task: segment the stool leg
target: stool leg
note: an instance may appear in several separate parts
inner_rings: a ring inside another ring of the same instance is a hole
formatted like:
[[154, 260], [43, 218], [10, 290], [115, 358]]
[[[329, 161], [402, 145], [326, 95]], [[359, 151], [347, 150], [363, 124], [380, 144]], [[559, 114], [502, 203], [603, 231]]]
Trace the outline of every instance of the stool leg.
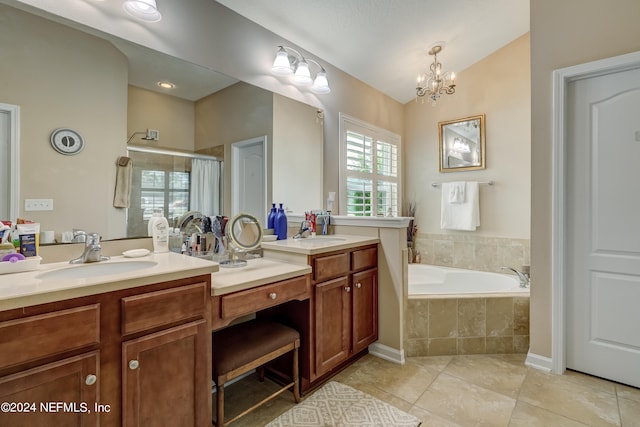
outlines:
[[217, 393], [216, 392], [217, 397], [216, 420], [216, 427], [225, 427], [224, 420], [224, 384], [219, 380], [216, 387]]
[[293, 382], [294, 380], [293, 390], [294, 398], [296, 403], [299, 403], [301, 399], [300, 395], [299, 380], [298, 356], [298, 347], [295, 347], [293, 351]]

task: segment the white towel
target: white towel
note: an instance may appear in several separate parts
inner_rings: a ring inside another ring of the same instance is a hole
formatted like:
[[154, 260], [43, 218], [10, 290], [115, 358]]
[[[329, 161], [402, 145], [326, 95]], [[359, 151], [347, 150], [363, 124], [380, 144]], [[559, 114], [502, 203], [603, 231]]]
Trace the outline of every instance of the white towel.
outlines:
[[449, 196], [453, 183], [442, 183], [441, 210], [441, 229], [475, 231], [480, 224], [479, 201], [479, 197], [478, 182], [465, 182], [465, 201], [462, 203], [453, 203], [449, 202]]
[[[449, 203], [464, 203], [465, 199], [465, 186], [466, 188], [465, 182], [453, 182], [449, 184], [448, 199]], [[445, 191], [443, 187], [443, 192]]]
[[116, 182], [115, 186], [113, 206], [117, 208], [130, 208], [130, 200], [132, 180], [132, 161], [129, 157], [123, 156], [119, 156], [117, 162]]

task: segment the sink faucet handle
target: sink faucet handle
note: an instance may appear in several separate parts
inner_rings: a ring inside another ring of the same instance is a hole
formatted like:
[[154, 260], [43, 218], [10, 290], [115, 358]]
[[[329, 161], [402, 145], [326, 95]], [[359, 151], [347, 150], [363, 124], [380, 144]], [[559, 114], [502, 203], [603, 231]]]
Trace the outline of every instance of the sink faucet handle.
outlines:
[[93, 246], [98, 245], [100, 244], [100, 240], [101, 238], [99, 234], [95, 232], [93, 232], [87, 234], [86, 242], [86, 246]]

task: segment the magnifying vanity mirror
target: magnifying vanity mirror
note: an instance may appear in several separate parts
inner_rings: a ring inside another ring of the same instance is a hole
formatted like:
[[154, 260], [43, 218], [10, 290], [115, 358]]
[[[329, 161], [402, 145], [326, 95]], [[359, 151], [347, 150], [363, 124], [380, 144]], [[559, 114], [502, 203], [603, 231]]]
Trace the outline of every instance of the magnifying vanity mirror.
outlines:
[[242, 260], [238, 259], [238, 252], [246, 251], [255, 249], [259, 247], [262, 241], [263, 235], [263, 229], [259, 220], [253, 215], [246, 213], [241, 213], [232, 218], [228, 225], [227, 235], [229, 239], [230, 259], [221, 261], [219, 266], [226, 267], [242, 267], [247, 264], [246, 260]]

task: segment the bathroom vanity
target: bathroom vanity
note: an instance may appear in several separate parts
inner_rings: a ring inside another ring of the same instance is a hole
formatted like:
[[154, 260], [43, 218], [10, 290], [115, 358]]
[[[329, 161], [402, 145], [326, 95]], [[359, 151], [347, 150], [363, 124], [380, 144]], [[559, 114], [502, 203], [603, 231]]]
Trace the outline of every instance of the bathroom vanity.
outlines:
[[[212, 425], [211, 381], [211, 332], [252, 316], [271, 318], [294, 326], [301, 334], [300, 367], [302, 391], [309, 390], [366, 352], [367, 346], [377, 339], [377, 238], [337, 235], [330, 240], [284, 241], [264, 245], [267, 257], [249, 260], [245, 268], [219, 269], [216, 263], [171, 253], [151, 255], [134, 259], [115, 257], [108, 261], [69, 267], [68, 263], [43, 264], [38, 271], [0, 276], [0, 402], [10, 402], [10, 412], [0, 412], [0, 425], [98, 425], [108, 426], [159, 425]], [[290, 373], [290, 362], [280, 360], [287, 368], [280, 370], [278, 362], [270, 368], [274, 376]], [[101, 272], [104, 267], [116, 272], [108, 274]]]
[[[169, 253], [146, 256], [156, 265], [124, 273], [83, 278], [66, 278], [67, 263], [46, 264], [43, 270], [0, 277], [0, 402], [10, 402], [7, 412], [0, 413], [0, 425], [100, 425], [104, 426], [157, 425], [211, 425], [211, 358], [210, 313], [211, 273], [217, 270], [217, 264]], [[127, 263], [120, 256], [100, 265]], [[61, 272], [57, 278], [41, 279], [43, 273]]]

